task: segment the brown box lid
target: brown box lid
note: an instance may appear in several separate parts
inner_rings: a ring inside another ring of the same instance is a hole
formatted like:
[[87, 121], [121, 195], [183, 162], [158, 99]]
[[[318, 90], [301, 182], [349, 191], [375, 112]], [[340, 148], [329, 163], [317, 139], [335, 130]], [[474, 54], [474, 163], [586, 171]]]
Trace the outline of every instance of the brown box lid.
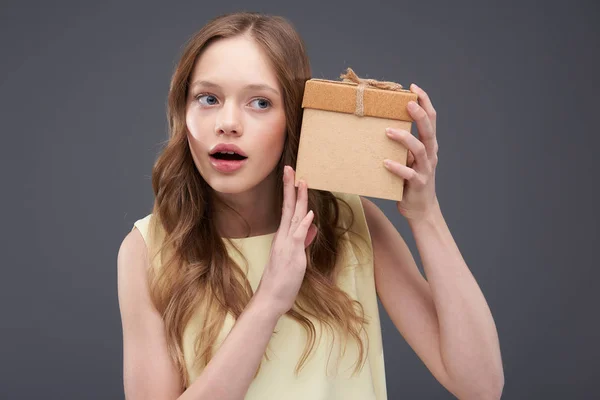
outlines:
[[[354, 114], [357, 108], [357, 101], [358, 85], [353, 82], [325, 80], [314, 78], [306, 81], [302, 107], [345, 113]], [[409, 90], [387, 90], [366, 85], [364, 89], [363, 102], [363, 115], [412, 122], [413, 120], [406, 108], [409, 101], [417, 101], [417, 95]]]

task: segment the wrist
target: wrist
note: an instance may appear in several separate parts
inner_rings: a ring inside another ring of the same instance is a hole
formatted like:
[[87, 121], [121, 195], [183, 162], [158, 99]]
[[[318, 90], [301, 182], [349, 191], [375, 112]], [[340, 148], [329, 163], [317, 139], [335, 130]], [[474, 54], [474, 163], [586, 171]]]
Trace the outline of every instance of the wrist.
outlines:
[[282, 314], [280, 313], [273, 307], [271, 302], [258, 294], [257, 291], [251, 299], [249, 303], [247, 308], [254, 318], [260, 319], [270, 323], [276, 324]]
[[437, 223], [441, 215], [441, 209], [438, 201], [436, 197], [430, 207], [422, 212], [411, 217], [407, 217], [407, 221], [410, 227], [413, 228], [418, 227], [422, 225], [429, 225]]

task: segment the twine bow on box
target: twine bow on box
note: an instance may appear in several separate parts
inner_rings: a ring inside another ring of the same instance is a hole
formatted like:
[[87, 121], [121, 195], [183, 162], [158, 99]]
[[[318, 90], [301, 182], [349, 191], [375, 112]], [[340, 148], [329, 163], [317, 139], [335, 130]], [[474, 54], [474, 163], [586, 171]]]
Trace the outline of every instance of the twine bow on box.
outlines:
[[402, 85], [394, 82], [386, 81], [380, 81], [373, 79], [367, 79], [359, 78], [351, 68], [347, 68], [346, 73], [339, 75], [343, 82], [354, 83], [358, 85], [357, 90], [355, 115], [360, 116], [364, 116], [364, 90], [366, 86], [387, 90], [399, 91], [404, 90]]

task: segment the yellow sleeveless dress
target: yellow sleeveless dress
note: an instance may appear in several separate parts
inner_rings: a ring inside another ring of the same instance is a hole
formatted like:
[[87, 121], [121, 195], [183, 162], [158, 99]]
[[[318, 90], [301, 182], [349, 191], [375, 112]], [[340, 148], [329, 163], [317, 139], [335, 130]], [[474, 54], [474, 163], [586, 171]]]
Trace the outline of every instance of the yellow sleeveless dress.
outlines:
[[[338, 256], [338, 263], [343, 263], [337, 284], [354, 299], [362, 304], [368, 323], [365, 329], [368, 336], [366, 360], [360, 372], [352, 376], [358, 357], [358, 348], [352, 338], [348, 340], [343, 357], [340, 337], [333, 342], [328, 330], [315, 325], [317, 335], [315, 346], [298, 375], [295, 375], [295, 368], [305, 348], [307, 337], [304, 327], [286, 315], [281, 317], [267, 346], [268, 361], [263, 357], [259, 373], [251, 384], [244, 399], [249, 400], [381, 400], [387, 399], [381, 331], [374, 277], [372, 245], [360, 196], [333, 192], [335, 196], [349, 204], [354, 214], [354, 221], [350, 229], [364, 238], [368, 247], [363, 251], [355, 251], [354, 246], [346, 247], [344, 253]], [[232, 244], [238, 248], [248, 261], [247, 277], [253, 290], [257, 288], [269, 256], [274, 233], [254, 237], [230, 239]], [[184, 331], [183, 348], [189, 382], [193, 382], [203, 371], [199, 368], [193, 368], [194, 352], [194, 339], [202, 324], [202, 316], [199, 311], [190, 320]], [[235, 323], [234, 318], [228, 314], [213, 351], [218, 349]], [[148, 228], [152, 213], [134, 223], [148, 244]], [[230, 256], [244, 269], [246, 263], [226, 240]]]

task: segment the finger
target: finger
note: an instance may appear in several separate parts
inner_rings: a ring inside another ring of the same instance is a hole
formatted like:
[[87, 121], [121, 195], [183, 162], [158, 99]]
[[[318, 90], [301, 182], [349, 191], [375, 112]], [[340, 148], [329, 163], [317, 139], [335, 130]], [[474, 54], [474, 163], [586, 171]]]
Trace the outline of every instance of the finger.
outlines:
[[414, 101], [410, 101], [407, 107], [411, 115], [416, 122], [419, 138], [422, 141], [426, 148], [428, 155], [433, 155], [435, 147], [436, 138], [435, 135], [435, 131], [431, 122], [425, 110]]
[[415, 181], [419, 176], [418, 172], [414, 169], [406, 166], [400, 163], [390, 160], [385, 160], [384, 164], [387, 169], [393, 173], [406, 180], [411, 181]]
[[410, 151], [408, 151], [407, 160], [406, 166], [411, 167], [414, 163], [415, 159], [413, 153]]
[[435, 133], [436, 127], [437, 113], [427, 93], [420, 87], [413, 83], [410, 88], [410, 90], [418, 95], [418, 101], [421, 106], [427, 114], [432, 124]]
[[308, 230], [306, 238], [304, 243], [304, 247], [307, 248], [313, 241], [317, 234], [318, 230], [318, 229], [315, 224], [311, 224]]
[[304, 243], [307, 236], [308, 231], [314, 218], [314, 214], [311, 209], [306, 215], [300, 222], [296, 230], [292, 232], [292, 236], [294, 240], [300, 243]]
[[298, 226], [300, 222], [305, 216], [307, 212], [307, 207], [308, 199], [307, 188], [306, 183], [302, 180], [300, 180], [298, 186], [298, 191], [297, 198], [295, 206], [295, 211], [291, 221], [290, 228], [290, 233], [294, 232]]
[[427, 171], [428, 161], [428, 156], [425, 144], [408, 131], [400, 129], [388, 128], [386, 131], [388, 137], [403, 144], [412, 154], [417, 165], [417, 168], [422, 168], [423, 171]]
[[295, 210], [296, 196], [296, 190], [294, 184], [293, 171], [291, 167], [285, 165], [284, 170], [284, 196], [282, 214], [281, 224], [280, 228], [283, 232], [288, 233], [292, 218]]

